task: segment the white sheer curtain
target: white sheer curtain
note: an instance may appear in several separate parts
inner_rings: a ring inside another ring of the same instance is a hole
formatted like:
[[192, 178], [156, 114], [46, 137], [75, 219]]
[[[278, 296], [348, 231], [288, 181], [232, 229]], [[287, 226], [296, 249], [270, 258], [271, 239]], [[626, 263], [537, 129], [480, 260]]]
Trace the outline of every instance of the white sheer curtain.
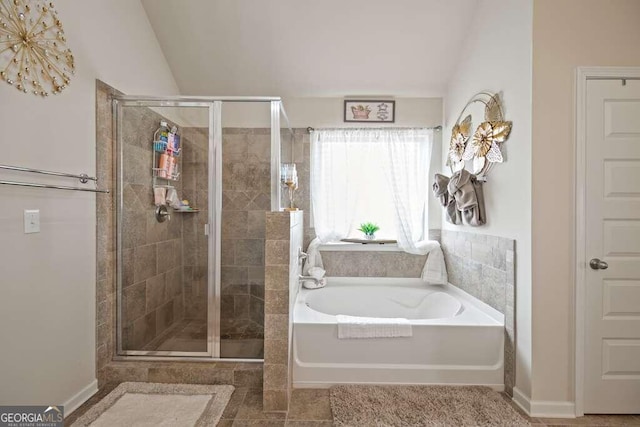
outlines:
[[314, 224], [317, 236], [322, 242], [337, 241], [351, 235], [361, 222], [370, 221], [376, 222], [382, 228], [377, 234], [379, 238], [392, 237], [397, 239], [399, 247], [410, 253], [423, 254], [433, 249], [433, 243], [428, 241], [427, 202], [429, 187], [429, 168], [433, 139], [433, 131], [425, 129], [337, 129], [312, 131], [311, 140], [311, 193]]
[[429, 187], [429, 168], [433, 142], [433, 131], [424, 129], [412, 129], [399, 132], [393, 132], [385, 143], [387, 150], [389, 162], [388, 174], [391, 184], [396, 225], [398, 246], [406, 252], [417, 254], [427, 253], [432, 250], [434, 245], [428, 242], [428, 213], [427, 204]]

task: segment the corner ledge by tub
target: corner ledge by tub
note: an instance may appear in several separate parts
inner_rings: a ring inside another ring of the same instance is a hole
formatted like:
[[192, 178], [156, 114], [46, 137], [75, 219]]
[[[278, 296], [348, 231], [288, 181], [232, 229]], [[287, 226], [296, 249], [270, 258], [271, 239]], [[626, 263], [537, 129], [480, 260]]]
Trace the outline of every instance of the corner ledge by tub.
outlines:
[[322, 252], [326, 251], [327, 252], [342, 251], [346, 252], [357, 251], [368, 252], [366, 251], [377, 252], [403, 252], [396, 243], [390, 243], [380, 244], [370, 243], [364, 244], [360, 243], [340, 242], [333, 242], [319, 245], [319, 250]]

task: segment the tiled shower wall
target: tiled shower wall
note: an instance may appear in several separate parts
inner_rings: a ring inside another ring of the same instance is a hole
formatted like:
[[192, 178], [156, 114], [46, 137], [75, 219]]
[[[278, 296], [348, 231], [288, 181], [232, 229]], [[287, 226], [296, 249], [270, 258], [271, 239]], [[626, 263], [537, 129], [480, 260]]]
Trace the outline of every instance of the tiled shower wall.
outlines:
[[[123, 154], [123, 214], [122, 235], [123, 247], [122, 344], [124, 350], [142, 350], [162, 337], [163, 333], [184, 317], [183, 292], [183, 249], [182, 216], [173, 214], [170, 221], [160, 223], [156, 220], [154, 212], [151, 165], [153, 157], [151, 142], [161, 120], [167, 120], [150, 109], [141, 107], [125, 108], [122, 132]], [[174, 183], [179, 195], [182, 190], [181, 181]]]
[[265, 212], [271, 209], [270, 169], [271, 149], [270, 128], [223, 128], [223, 177], [221, 280], [221, 339], [262, 339], [264, 334], [264, 262]]
[[441, 242], [444, 254], [450, 283], [460, 288], [494, 308], [505, 315], [505, 383], [506, 391], [511, 395], [515, 380], [515, 240], [467, 232], [441, 230]]
[[181, 198], [188, 200], [191, 206], [198, 209], [198, 213], [174, 213], [171, 220], [178, 219], [182, 221], [183, 264], [184, 318], [188, 320], [196, 320], [203, 321], [207, 319], [207, 310], [208, 298], [207, 294], [208, 274], [208, 238], [205, 234], [205, 225], [208, 221], [208, 152], [209, 128], [200, 128], [184, 127], [180, 129], [181, 135], [182, 153]]

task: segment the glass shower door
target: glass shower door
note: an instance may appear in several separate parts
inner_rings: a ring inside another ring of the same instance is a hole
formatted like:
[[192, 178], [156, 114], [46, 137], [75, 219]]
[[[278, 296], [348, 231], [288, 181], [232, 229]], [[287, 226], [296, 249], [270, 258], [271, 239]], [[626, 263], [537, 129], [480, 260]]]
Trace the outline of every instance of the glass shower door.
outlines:
[[186, 356], [215, 357], [213, 287], [209, 266], [211, 245], [208, 230], [213, 218], [209, 213], [210, 199], [210, 165], [213, 137], [214, 103], [116, 100], [114, 104], [117, 123], [118, 152], [117, 171], [118, 317], [118, 355]]

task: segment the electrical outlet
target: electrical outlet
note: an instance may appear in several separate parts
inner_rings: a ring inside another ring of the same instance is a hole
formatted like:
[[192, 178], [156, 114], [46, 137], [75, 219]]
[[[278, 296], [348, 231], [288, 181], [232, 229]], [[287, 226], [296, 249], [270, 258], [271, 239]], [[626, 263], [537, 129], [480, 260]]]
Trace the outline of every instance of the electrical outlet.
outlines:
[[24, 210], [24, 234], [39, 233], [40, 231], [40, 210]]

